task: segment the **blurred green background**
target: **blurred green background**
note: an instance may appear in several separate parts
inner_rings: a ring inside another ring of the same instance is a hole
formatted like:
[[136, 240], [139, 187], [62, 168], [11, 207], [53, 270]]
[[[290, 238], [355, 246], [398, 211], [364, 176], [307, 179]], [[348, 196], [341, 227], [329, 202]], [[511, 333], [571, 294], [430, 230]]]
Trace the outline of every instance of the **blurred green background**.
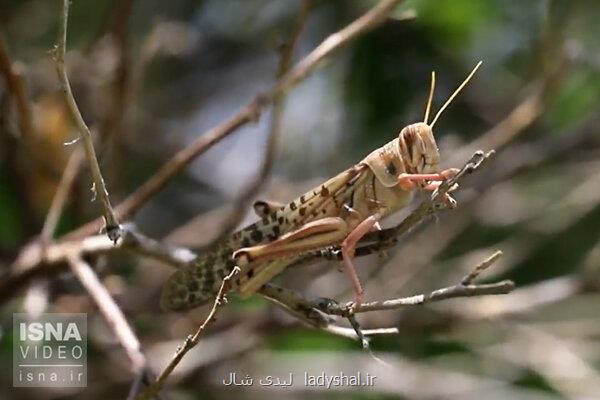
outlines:
[[[484, 275], [483, 280], [513, 279], [518, 289], [510, 295], [453, 300], [417, 308], [359, 316], [363, 328], [399, 326], [401, 335], [373, 338], [372, 350], [388, 364], [378, 363], [355, 342], [303, 326], [280, 309], [257, 296], [245, 301], [234, 298], [197, 348], [176, 371], [166, 394], [172, 399], [337, 398], [376, 399], [599, 399], [600, 391], [600, 5], [597, 1], [407, 0], [379, 27], [349, 44], [287, 95], [274, 170], [259, 198], [287, 201], [354, 163], [395, 136], [404, 125], [422, 120], [432, 69], [437, 73], [435, 111], [480, 59], [484, 62], [476, 76], [436, 124], [435, 131], [444, 167], [462, 166], [475, 149], [497, 149], [497, 156], [458, 190], [459, 210], [442, 212], [409, 234], [384, 257], [373, 256], [358, 261], [369, 299], [384, 299], [424, 292], [456, 283], [479, 261], [499, 248], [506, 255]], [[115, 204], [126, 197], [177, 151], [275, 83], [279, 48], [288, 38], [301, 3], [296, 0], [80, 1], [72, 2], [67, 59], [71, 81], [83, 115], [95, 132], [100, 163]], [[23, 75], [34, 124], [28, 136], [20, 130], [16, 104], [4, 79], [0, 80], [0, 272], [8, 274], [24, 246], [37, 238], [73, 146], [63, 146], [77, 135], [68, 119], [49, 52], [55, 42], [60, 2], [43, 0], [0, 0], [0, 33], [14, 69]], [[0, 397], [19, 399], [68, 399], [125, 398], [132, 378], [125, 355], [79, 283], [67, 272], [39, 280], [1, 305]], [[237, 197], [256, 176], [263, 156], [269, 124], [268, 110], [257, 123], [246, 125], [201, 156], [140, 211], [133, 220], [146, 235], [197, 248], [208, 241]], [[12, 312], [87, 312], [89, 337], [87, 390], [12, 389], [11, 367]], [[208, 312], [204, 307], [184, 314], [160, 312], [157, 298], [171, 268], [121, 252], [89, 259], [132, 323], [156, 372]], [[295, 61], [371, 7], [376, 1], [320, 1], [314, 1], [294, 55]], [[349, 283], [332, 262], [288, 270], [278, 281], [307, 295], [350, 299]], [[85, 168], [79, 174], [58, 227], [57, 238], [99, 215], [96, 203], [90, 203], [89, 174]], [[377, 377], [374, 387], [308, 388], [301, 383], [304, 373], [370, 372]], [[299, 383], [287, 389], [252, 387], [236, 390], [221, 384], [230, 372], [257, 377], [293, 373]], [[255, 219], [249, 209], [244, 223]]]

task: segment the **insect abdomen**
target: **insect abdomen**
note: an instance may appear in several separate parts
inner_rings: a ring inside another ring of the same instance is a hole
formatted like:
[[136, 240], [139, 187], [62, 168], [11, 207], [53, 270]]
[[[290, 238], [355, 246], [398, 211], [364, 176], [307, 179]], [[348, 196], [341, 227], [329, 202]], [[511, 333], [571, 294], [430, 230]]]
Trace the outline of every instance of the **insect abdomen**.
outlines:
[[181, 310], [199, 306], [214, 298], [219, 288], [224, 277], [228, 275], [234, 267], [234, 263], [231, 259], [232, 249], [227, 245], [222, 245], [214, 251], [203, 254], [196, 259], [192, 265], [180, 269], [171, 276], [166, 283], [162, 291], [161, 298], [161, 306], [166, 309], [173, 310]]

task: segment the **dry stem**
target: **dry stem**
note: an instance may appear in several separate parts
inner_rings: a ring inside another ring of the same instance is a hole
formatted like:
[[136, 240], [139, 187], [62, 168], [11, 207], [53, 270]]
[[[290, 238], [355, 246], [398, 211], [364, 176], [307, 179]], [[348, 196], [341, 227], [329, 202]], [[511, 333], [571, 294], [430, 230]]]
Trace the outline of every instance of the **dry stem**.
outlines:
[[92, 189], [99, 198], [103, 209], [103, 214], [106, 224], [106, 230], [110, 239], [116, 242], [121, 235], [120, 228], [117, 217], [114, 212], [110, 202], [108, 193], [97, 159], [90, 130], [84, 120], [75, 101], [66, 71], [65, 60], [68, 16], [70, 0], [63, 0], [62, 11], [59, 18], [59, 32], [57, 44], [53, 53], [57, 73], [69, 110], [78, 130], [80, 138], [83, 144], [87, 160], [89, 164], [93, 181], [93, 185]]

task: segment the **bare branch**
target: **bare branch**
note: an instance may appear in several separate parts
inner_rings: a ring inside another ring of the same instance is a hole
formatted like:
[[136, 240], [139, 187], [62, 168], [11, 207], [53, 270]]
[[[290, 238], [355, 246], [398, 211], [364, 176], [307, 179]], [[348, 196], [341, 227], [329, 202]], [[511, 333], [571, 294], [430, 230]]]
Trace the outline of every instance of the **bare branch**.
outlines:
[[[420, 305], [452, 298], [488, 295], [508, 294], [515, 288], [514, 282], [507, 280], [495, 283], [487, 284], [471, 284], [471, 281], [483, 271], [501, 257], [502, 252], [496, 252], [476, 266], [472, 272], [463, 278], [459, 284], [435, 290], [427, 294], [423, 294], [407, 297], [381, 301], [375, 301], [362, 304], [358, 309], [354, 310], [347, 306], [341, 306], [333, 301], [324, 303], [320, 302], [318, 306], [325, 312], [329, 314], [346, 316], [350, 313], [362, 313], [366, 312], [397, 309], [402, 307]], [[463, 282], [469, 282], [464, 285]]]
[[[507, 280], [499, 282], [490, 284], [465, 285], [459, 284], [435, 290], [427, 294], [421, 294], [414, 296], [382, 301], [376, 301], [362, 304], [356, 313], [395, 309], [407, 306], [421, 305], [427, 303], [453, 298], [462, 297], [469, 297], [487, 295], [509, 294], [515, 287], [514, 282]], [[344, 308], [333, 307], [326, 310], [331, 314], [341, 315], [345, 314]]]
[[197, 345], [202, 335], [210, 324], [216, 320], [216, 315], [220, 308], [227, 303], [226, 295], [230, 289], [230, 280], [240, 271], [239, 267], [234, 267], [230, 274], [224, 278], [222, 282], [212, 307], [208, 315], [202, 324], [198, 328], [194, 335], [189, 335], [181, 346], [177, 350], [172, 360], [163, 370], [156, 380], [141, 393], [136, 399], [139, 400], [150, 399], [158, 394], [166, 380], [188, 351]]
[[67, 256], [69, 265], [72, 271], [85, 288], [98, 307], [102, 315], [109, 325], [130, 359], [134, 372], [137, 373], [147, 368], [147, 362], [146, 358], [142, 352], [140, 342], [125, 317], [121, 310], [109, 293], [107, 289], [102, 284], [93, 270], [76, 252], [70, 252]]
[[[190, 164], [197, 157], [202, 154], [213, 145], [246, 124], [255, 121], [261, 114], [265, 106], [273, 102], [276, 96], [291, 89], [322, 65], [326, 58], [361, 35], [371, 30], [384, 21], [389, 14], [403, 0], [384, 0], [347, 26], [327, 38], [275, 84], [269, 91], [256, 97], [230, 117], [217, 126], [207, 131], [187, 147], [179, 151], [168, 161], [150, 178], [125, 200], [116, 207], [116, 213], [120, 218], [127, 219], [136, 212], [174, 177]], [[99, 229], [100, 220], [96, 219], [72, 232], [69, 237], [91, 234]]]
[[73, 95], [66, 71], [65, 60], [68, 16], [70, 0], [63, 0], [62, 10], [59, 17], [59, 29], [58, 42], [54, 51], [54, 59], [57, 73], [69, 110], [79, 132], [84, 148], [87, 160], [89, 164], [93, 180], [93, 188], [98, 196], [103, 208], [103, 215], [106, 222], [106, 228], [108, 236], [115, 242], [121, 235], [120, 229], [117, 217], [112, 208], [107, 190], [100, 169], [97, 159], [90, 130], [83, 119]]

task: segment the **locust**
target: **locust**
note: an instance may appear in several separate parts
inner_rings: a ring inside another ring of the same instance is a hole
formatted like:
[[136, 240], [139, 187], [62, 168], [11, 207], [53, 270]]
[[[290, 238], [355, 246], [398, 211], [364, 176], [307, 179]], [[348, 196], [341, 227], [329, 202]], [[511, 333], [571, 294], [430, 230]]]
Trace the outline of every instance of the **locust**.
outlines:
[[[352, 262], [355, 248], [360, 239], [369, 232], [380, 228], [379, 222], [407, 205], [416, 190], [434, 191], [444, 180], [456, 175], [458, 168], [439, 170], [440, 156], [432, 129], [443, 112], [474, 75], [481, 64], [480, 61], [440, 108], [430, 123], [428, 121], [435, 88], [435, 71], [431, 75], [431, 84], [423, 121], [408, 125], [402, 129], [396, 138], [372, 152], [359, 162], [287, 204], [282, 205], [265, 201], [254, 202], [254, 209], [260, 219], [230, 236], [200, 255], [190, 264], [174, 272], [164, 285], [161, 296], [161, 307], [170, 310], [184, 310], [199, 306], [214, 298], [223, 280], [237, 265], [240, 269], [231, 283], [231, 289], [246, 297], [254, 293], [309, 252], [339, 245], [343, 264], [354, 289], [353, 310], [359, 309], [365, 298], [365, 292]], [[444, 201], [451, 207], [456, 207], [456, 201], [446, 192]]]

